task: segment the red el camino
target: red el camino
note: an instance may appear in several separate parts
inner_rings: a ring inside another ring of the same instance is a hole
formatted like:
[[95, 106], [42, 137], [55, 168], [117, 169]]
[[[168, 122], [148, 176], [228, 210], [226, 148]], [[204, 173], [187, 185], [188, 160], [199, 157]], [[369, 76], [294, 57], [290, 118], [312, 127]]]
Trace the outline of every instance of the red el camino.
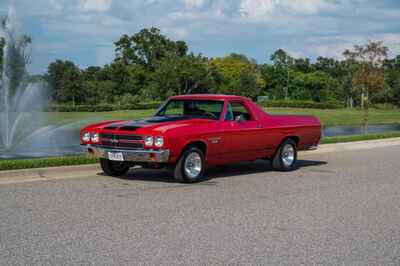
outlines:
[[315, 149], [319, 143], [321, 135], [321, 124], [317, 118], [310, 116], [288, 115], [274, 115], [268, 114], [248, 98], [236, 96], [220, 95], [184, 95], [170, 98], [166, 103], [162, 105], [153, 117], [146, 119], [134, 121], [112, 121], [89, 125], [80, 131], [80, 143], [88, 153], [101, 158], [101, 166], [105, 174], [112, 176], [120, 176], [126, 174], [130, 167], [138, 165], [145, 167], [158, 168], [172, 166], [175, 179], [185, 182], [196, 182], [203, 178], [207, 166], [214, 165], [221, 165], [240, 161], [262, 159], [271, 160], [273, 168], [280, 171], [289, 171], [296, 168], [297, 150]]

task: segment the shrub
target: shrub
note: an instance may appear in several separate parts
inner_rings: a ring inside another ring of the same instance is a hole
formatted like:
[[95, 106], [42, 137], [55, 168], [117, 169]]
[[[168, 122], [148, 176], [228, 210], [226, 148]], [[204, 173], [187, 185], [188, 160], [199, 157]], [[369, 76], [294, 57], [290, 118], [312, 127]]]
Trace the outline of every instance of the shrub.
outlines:
[[374, 108], [380, 110], [391, 110], [399, 108], [395, 105], [391, 103], [376, 103], [369, 106], [372, 108]]
[[323, 109], [339, 109], [344, 107], [343, 103], [337, 102], [318, 102], [310, 101], [288, 100], [274, 100], [272, 101], [259, 101], [258, 104], [265, 107], [281, 107], [302, 108]]
[[154, 101], [152, 102], [144, 102], [132, 104], [126, 104], [122, 105], [114, 104], [87, 105], [76, 105], [75, 107], [69, 104], [51, 104], [46, 107], [44, 111], [51, 112], [105, 112], [123, 110], [135, 110], [150, 109], [154, 109], [158, 108], [162, 102]]

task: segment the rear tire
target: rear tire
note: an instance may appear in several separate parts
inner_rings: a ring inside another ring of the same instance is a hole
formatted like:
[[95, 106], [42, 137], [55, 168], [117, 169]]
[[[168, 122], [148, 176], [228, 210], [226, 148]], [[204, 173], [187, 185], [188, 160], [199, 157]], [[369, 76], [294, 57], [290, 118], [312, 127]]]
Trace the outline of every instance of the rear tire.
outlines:
[[205, 159], [203, 151], [195, 146], [189, 146], [183, 153], [178, 162], [175, 166], [174, 171], [174, 178], [182, 182], [187, 183], [192, 183], [202, 181], [205, 170]]
[[124, 162], [116, 162], [105, 159], [101, 158], [103, 159], [100, 159], [100, 164], [103, 171], [106, 175], [110, 176], [119, 177], [124, 175], [128, 172], [130, 167], [129, 167], [128, 163]]
[[291, 171], [295, 169], [296, 169], [297, 161], [297, 146], [295, 141], [291, 139], [287, 139], [281, 144], [272, 161], [272, 166], [274, 170], [283, 171]]

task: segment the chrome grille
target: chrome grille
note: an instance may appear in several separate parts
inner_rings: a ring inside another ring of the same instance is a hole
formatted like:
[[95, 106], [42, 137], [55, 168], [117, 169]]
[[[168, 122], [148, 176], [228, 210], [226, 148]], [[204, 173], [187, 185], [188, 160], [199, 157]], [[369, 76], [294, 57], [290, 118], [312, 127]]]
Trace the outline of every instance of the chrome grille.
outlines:
[[100, 135], [100, 145], [105, 147], [118, 148], [138, 149], [142, 149], [144, 148], [144, 144], [143, 137], [138, 135], [125, 135], [113, 134], [103, 133], [101, 134]]

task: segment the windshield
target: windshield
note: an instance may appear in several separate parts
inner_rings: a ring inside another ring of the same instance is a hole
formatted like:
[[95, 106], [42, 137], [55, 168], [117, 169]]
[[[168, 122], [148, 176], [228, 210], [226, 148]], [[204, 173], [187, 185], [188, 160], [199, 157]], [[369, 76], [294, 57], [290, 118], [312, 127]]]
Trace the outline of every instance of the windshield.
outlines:
[[220, 118], [224, 105], [223, 101], [198, 100], [169, 100], [166, 105], [159, 110], [156, 116], [188, 116], [198, 118], [210, 119], [217, 120]]

